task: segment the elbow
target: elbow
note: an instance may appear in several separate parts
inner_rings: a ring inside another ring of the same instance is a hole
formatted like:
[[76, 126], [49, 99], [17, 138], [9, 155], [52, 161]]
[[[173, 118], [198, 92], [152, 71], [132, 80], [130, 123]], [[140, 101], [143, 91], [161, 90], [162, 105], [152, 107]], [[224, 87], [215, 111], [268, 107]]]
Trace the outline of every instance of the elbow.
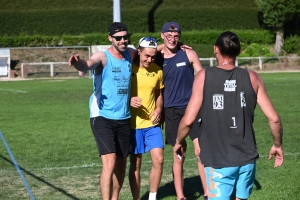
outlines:
[[281, 123], [281, 120], [278, 114], [274, 115], [273, 116], [268, 118], [268, 121], [276, 124]]
[[181, 123], [187, 127], [190, 127], [193, 123], [194, 121], [190, 119], [183, 117], [181, 121]]

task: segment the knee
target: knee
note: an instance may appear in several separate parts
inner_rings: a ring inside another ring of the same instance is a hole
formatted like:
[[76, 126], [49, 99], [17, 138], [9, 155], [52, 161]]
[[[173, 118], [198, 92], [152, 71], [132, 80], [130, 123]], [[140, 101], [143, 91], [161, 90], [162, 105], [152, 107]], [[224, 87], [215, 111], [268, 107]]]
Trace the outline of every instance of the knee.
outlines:
[[112, 173], [113, 172], [116, 165], [114, 164], [116, 163], [110, 162], [106, 163], [102, 163], [102, 171], [106, 173]]
[[159, 155], [161, 156], [157, 156], [153, 159], [152, 160], [153, 165], [159, 167], [163, 165], [164, 158], [163, 155]]

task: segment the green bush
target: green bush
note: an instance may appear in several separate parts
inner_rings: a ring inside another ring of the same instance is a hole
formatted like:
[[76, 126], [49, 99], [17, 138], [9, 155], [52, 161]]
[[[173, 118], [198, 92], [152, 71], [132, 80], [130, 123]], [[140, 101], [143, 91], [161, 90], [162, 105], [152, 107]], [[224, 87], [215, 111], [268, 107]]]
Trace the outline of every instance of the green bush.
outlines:
[[[191, 0], [187, 1], [177, 0], [150, 0], [146, 1], [136, 0], [121, 0], [121, 14], [122, 20], [127, 26], [130, 33], [144, 33], [149, 32], [154, 33], [160, 31], [164, 23], [168, 21], [177, 21], [181, 26], [183, 31], [189, 31], [196, 30], [200, 31], [214, 29], [225, 30], [240, 29], [244, 30], [251, 29], [260, 29], [261, 27], [257, 18], [258, 7], [253, 0], [241, 0], [237, 1], [231, 0], [212, 1], [208, 0]], [[16, 36], [22, 33], [26, 35], [35, 35], [35, 34], [52, 36], [73, 35], [88, 34], [101, 32], [106, 33], [109, 26], [113, 20], [113, 1], [98, 1], [88, 0], [84, 1], [76, 0], [63, 1], [55, 0], [51, 1], [31, 0], [11, 0], [1, 4], [0, 11], [0, 21], [5, 22], [0, 25], [0, 36]]]
[[[9, 36], [0, 36], [0, 47], [14, 47], [55, 46], [59, 45], [68, 46], [80, 46], [101, 45], [105, 45], [110, 44], [107, 38], [107, 33], [94, 33], [92, 34], [68, 35], [65, 34], [61, 36], [45, 36], [37, 35], [29, 36], [31, 35]], [[217, 38], [222, 31], [218, 30], [194, 31], [182, 31], [181, 41], [187, 44], [195, 44], [210, 45], [212, 49], [214, 43]], [[258, 30], [254, 31], [244, 30], [232, 30], [240, 37], [242, 41], [247, 41], [247, 43], [243, 42], [241, 47], [244, 48], [250, 44], [258, 41], [262, 44], [269, 44], [269, 38], [273, 38], [273, 33], [266, 31]], [[162, 40], [160, 36], [160, 31], [155, 33], [137, 33], [131, 34], [130, 43], [136, 46], [140, 38], [149, 35], [147, 36], [157, 37], [158, 43], [162, 43]], [[266, 37], [260, 38], [262, 34]]]
[[251, 43], [245, 50], [242, 54], [239, 55], [242, 57], [255, 57], [264, 56], [268, 54], [270, 54], [270, 52], [268, 48], [269, 47], [265, 45], [261, 45], [256, 43]]
[[300, 36], [295, 36], [297, 35], [293, 36], [292, 36], [286, 39], [285, 40], [283, 49], [288, 53], [298, 53], [299, 56], [300, 54]]

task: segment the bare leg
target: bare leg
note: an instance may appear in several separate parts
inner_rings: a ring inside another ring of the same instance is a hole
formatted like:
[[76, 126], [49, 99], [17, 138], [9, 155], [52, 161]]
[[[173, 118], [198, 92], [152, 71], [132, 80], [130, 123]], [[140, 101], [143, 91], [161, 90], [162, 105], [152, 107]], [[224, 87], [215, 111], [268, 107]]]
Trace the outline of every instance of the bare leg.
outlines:
[[[181, 160], [180, 161], [175, 153], [173, 153], [173, 174], [175, 190], [176, 190], [177, 200], [179, 200], [184, 197], [185, 197], [184, 194], [183, 190], [184, 184], [183, 164], [184, 163], [185, 155], [183, 154], [181, 158]], [[182, 145], [184, 149], [184, 153], [186, 150], [186, 143], [185, 143]]]
[[129, 180], [132, 196], [134, 200], [139, 200], [140, 198], [140, 177], [140, 172], [142, 160], [142, 155], [140, 154], [135, 154], [137, 155], [131, 154], [130, 157], [130, 163], [129, 176]]
[[152, 168], [151, 168], [149, 180], [150, 184], [150, 192], [157, 192], [161, 181], [163, 169], [163, 162], [164, 158], [163, 153], [163, 149], [161, 148], [155, 148], [150, 151], [150, 152], [152, 160]]
[[101, 156], [102, 164], [102, 170], [100, 176], [100, 187], [102, 198], [104, 200], [111, 200], [111, 194], [112, 180], [113, 172], [116, 161], [116, 155], [115, 153], [112, 153], [104, 155]]
[[198, 138], [197, 138], [193, 140], [194, 150], [195, 155], [197, 159], [198, 170], [200, 177], [203, 188], [204, 194], [204, 196], [207, 196], [208, 194], [208, 190], [206, 182], [206, 177], [205, 173], [204, 166], [201, 161], [200, 158], [200, 152], [201, 150], [198, 142]]
[[118, 200], [120, 191], [124, 181], [126, 170], [126, 164], [127, 158], [125, 157], [116, 156], [116, 165], [115, 163], [112, 179], [112, 200]]

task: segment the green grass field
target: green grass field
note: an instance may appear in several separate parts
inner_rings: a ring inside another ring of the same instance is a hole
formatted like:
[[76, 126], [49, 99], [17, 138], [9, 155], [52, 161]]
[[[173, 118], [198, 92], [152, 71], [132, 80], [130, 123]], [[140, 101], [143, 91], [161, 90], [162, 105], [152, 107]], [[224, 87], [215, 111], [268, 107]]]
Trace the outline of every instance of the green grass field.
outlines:
[[[101, 199], [98, 185], [101, 164], [89, 123], [88, 99], [92, 91], [92, 80], [87, 78], [77, 78], [75, 79], [41, 79], [26, 81], [0, 82], [0, 128], [18, 163], [35, 198], [44, 200], [85, 199]], [[300, 72], [296, 73], [265, 73], [261, 74], [273, 103], [282, 118], [284, 133], [283, 137], [285, 156], [285, 161], [282, 167], [273, 169], [273, 161], [267, 161], [268, 151], [272, 144], [272, 139], [266, 118], [262, 114], [260, 108], [256, 108], [254, 125], [260, 158], [257, 163], [257, 170], [256, 183], [250, 200], [272, 199], [300, 199], [300, 186], [299, 182], [300, 172], [300, 136], [299, 132], [300, 112], [299, 102], [300, 96]], [[4, 145], [1, 140], [0, 145], [0, 199], [7, 200], [30, 199], [26, 189]], [[200, 183], [193, 151], [192, 144], [188, 139], [188, 149], [186, 161], [184, 165], [185, 179], [185, 192], [188, 199], [202, 199]], [[166, 145], [163, 177], [158, 194], [158, 199], [172, 200], [176, 198], [172, 179], [171, 168], [172, 160], [170, 147]], [[142, 188], [141, 195], [143, 200], [148, 200], [148, 177], [151, 165], [149, 156], [147, 153], [143, 158], [142, 173]], [[132, 199], [127, 176], [121, 191], [121, 199]]]

